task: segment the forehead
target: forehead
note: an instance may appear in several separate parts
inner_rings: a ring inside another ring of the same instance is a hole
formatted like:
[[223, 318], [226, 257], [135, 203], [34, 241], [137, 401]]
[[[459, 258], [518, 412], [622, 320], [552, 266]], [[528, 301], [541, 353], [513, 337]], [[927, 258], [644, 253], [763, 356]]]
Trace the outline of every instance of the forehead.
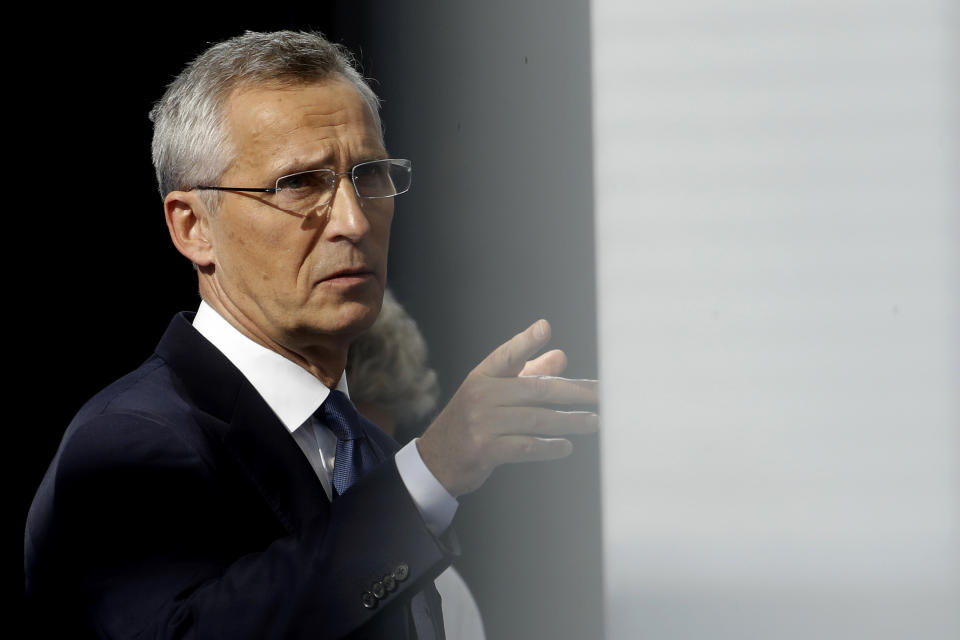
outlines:
[[309, 168], [313, 165], [333, 166], [361, 161], [385, 153], [382, 138], [370, 107], [354, 86], [344, 79], [336, 77], [319, 83], [290, 86], [261, 86], [243, 87], [235, 90], [227, 101], [226, 118], [236, 157], [230, 169], [252, 169], [267, 170], [291, 168]]

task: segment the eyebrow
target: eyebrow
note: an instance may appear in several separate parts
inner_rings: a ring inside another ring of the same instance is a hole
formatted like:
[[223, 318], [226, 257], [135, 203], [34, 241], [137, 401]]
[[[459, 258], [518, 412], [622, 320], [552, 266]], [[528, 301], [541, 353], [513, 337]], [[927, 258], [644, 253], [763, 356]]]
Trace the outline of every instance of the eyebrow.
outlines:
[[[330, 169], [337, 170], [332, 166], [333, 154], [329, 153], [325, 153], [320, 156], [309, 161], [302, 158], [295, 159], [284, 163], [274, 172], [276, 178], [308, 171], [323, 169]], [[354, 158], [350, 158], [349, 170], [358, 164], [371, 161], [386, 159], [390, 157], [386, 150], [379, 150], [364, 153]]]

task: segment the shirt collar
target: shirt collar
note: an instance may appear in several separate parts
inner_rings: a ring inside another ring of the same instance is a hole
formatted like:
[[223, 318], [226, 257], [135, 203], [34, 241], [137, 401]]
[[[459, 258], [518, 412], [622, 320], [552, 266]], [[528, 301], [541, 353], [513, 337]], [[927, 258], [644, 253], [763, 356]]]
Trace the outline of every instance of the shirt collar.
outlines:
[[[193, 327], [219, 350], [246, 378], [291, 433], [303, 424], [321, 405], [330, 393], [330, 389], [305, 369], [281, 355], [255, 342], [240, 332], [207, 303], [202, 301], [193, 322]], [[349, 397], [345, 371], [335, 387]]]

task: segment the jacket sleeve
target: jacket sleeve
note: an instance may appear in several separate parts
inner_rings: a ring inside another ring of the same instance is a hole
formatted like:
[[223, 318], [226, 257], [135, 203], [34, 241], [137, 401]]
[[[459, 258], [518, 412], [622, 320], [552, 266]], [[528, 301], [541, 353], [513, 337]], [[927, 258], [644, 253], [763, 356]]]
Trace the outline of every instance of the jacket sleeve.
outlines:
[[[448, 565], [456, 543], [446, 536], [437, 539], [428, 530], [398, 475], [392, 459], [364, 477], [332, 504], [326, 517], [318, 517], [292, 534], [277, 521], [275, 531], [263, 533], [258, 549], [236, 541], [251, 539], [238, 510], [270, 510], [266, 504], [238, 504], [209, 459], [165, 424], [135, 413], [103, 414], [79, 426], [65, 442], [52, 470], [50, 544], [59, 565], [55, 573], [70, 583], [64, 592], [78, 592], [91, 625], [99, 636], [113, 638], [342, 638], [375, 624], [379, 628], [386, 617], [405, 620], [405, 603]], [[271, 520], [251, 514], [250, 523]]]

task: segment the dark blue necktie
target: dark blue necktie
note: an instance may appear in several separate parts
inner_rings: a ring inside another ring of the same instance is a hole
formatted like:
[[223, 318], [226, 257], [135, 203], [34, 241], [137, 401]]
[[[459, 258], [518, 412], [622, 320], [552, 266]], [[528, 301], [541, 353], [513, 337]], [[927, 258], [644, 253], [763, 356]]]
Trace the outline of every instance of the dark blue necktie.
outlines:
[[378, 460], [364, 432], [360, 415], [345, 394], [338, 390], [332, 390], [321, 407], [324, 422], [338, 439], [333, 474], [333, 483], [338, 495], [342, 495], [357, 480], [377, 466]]

